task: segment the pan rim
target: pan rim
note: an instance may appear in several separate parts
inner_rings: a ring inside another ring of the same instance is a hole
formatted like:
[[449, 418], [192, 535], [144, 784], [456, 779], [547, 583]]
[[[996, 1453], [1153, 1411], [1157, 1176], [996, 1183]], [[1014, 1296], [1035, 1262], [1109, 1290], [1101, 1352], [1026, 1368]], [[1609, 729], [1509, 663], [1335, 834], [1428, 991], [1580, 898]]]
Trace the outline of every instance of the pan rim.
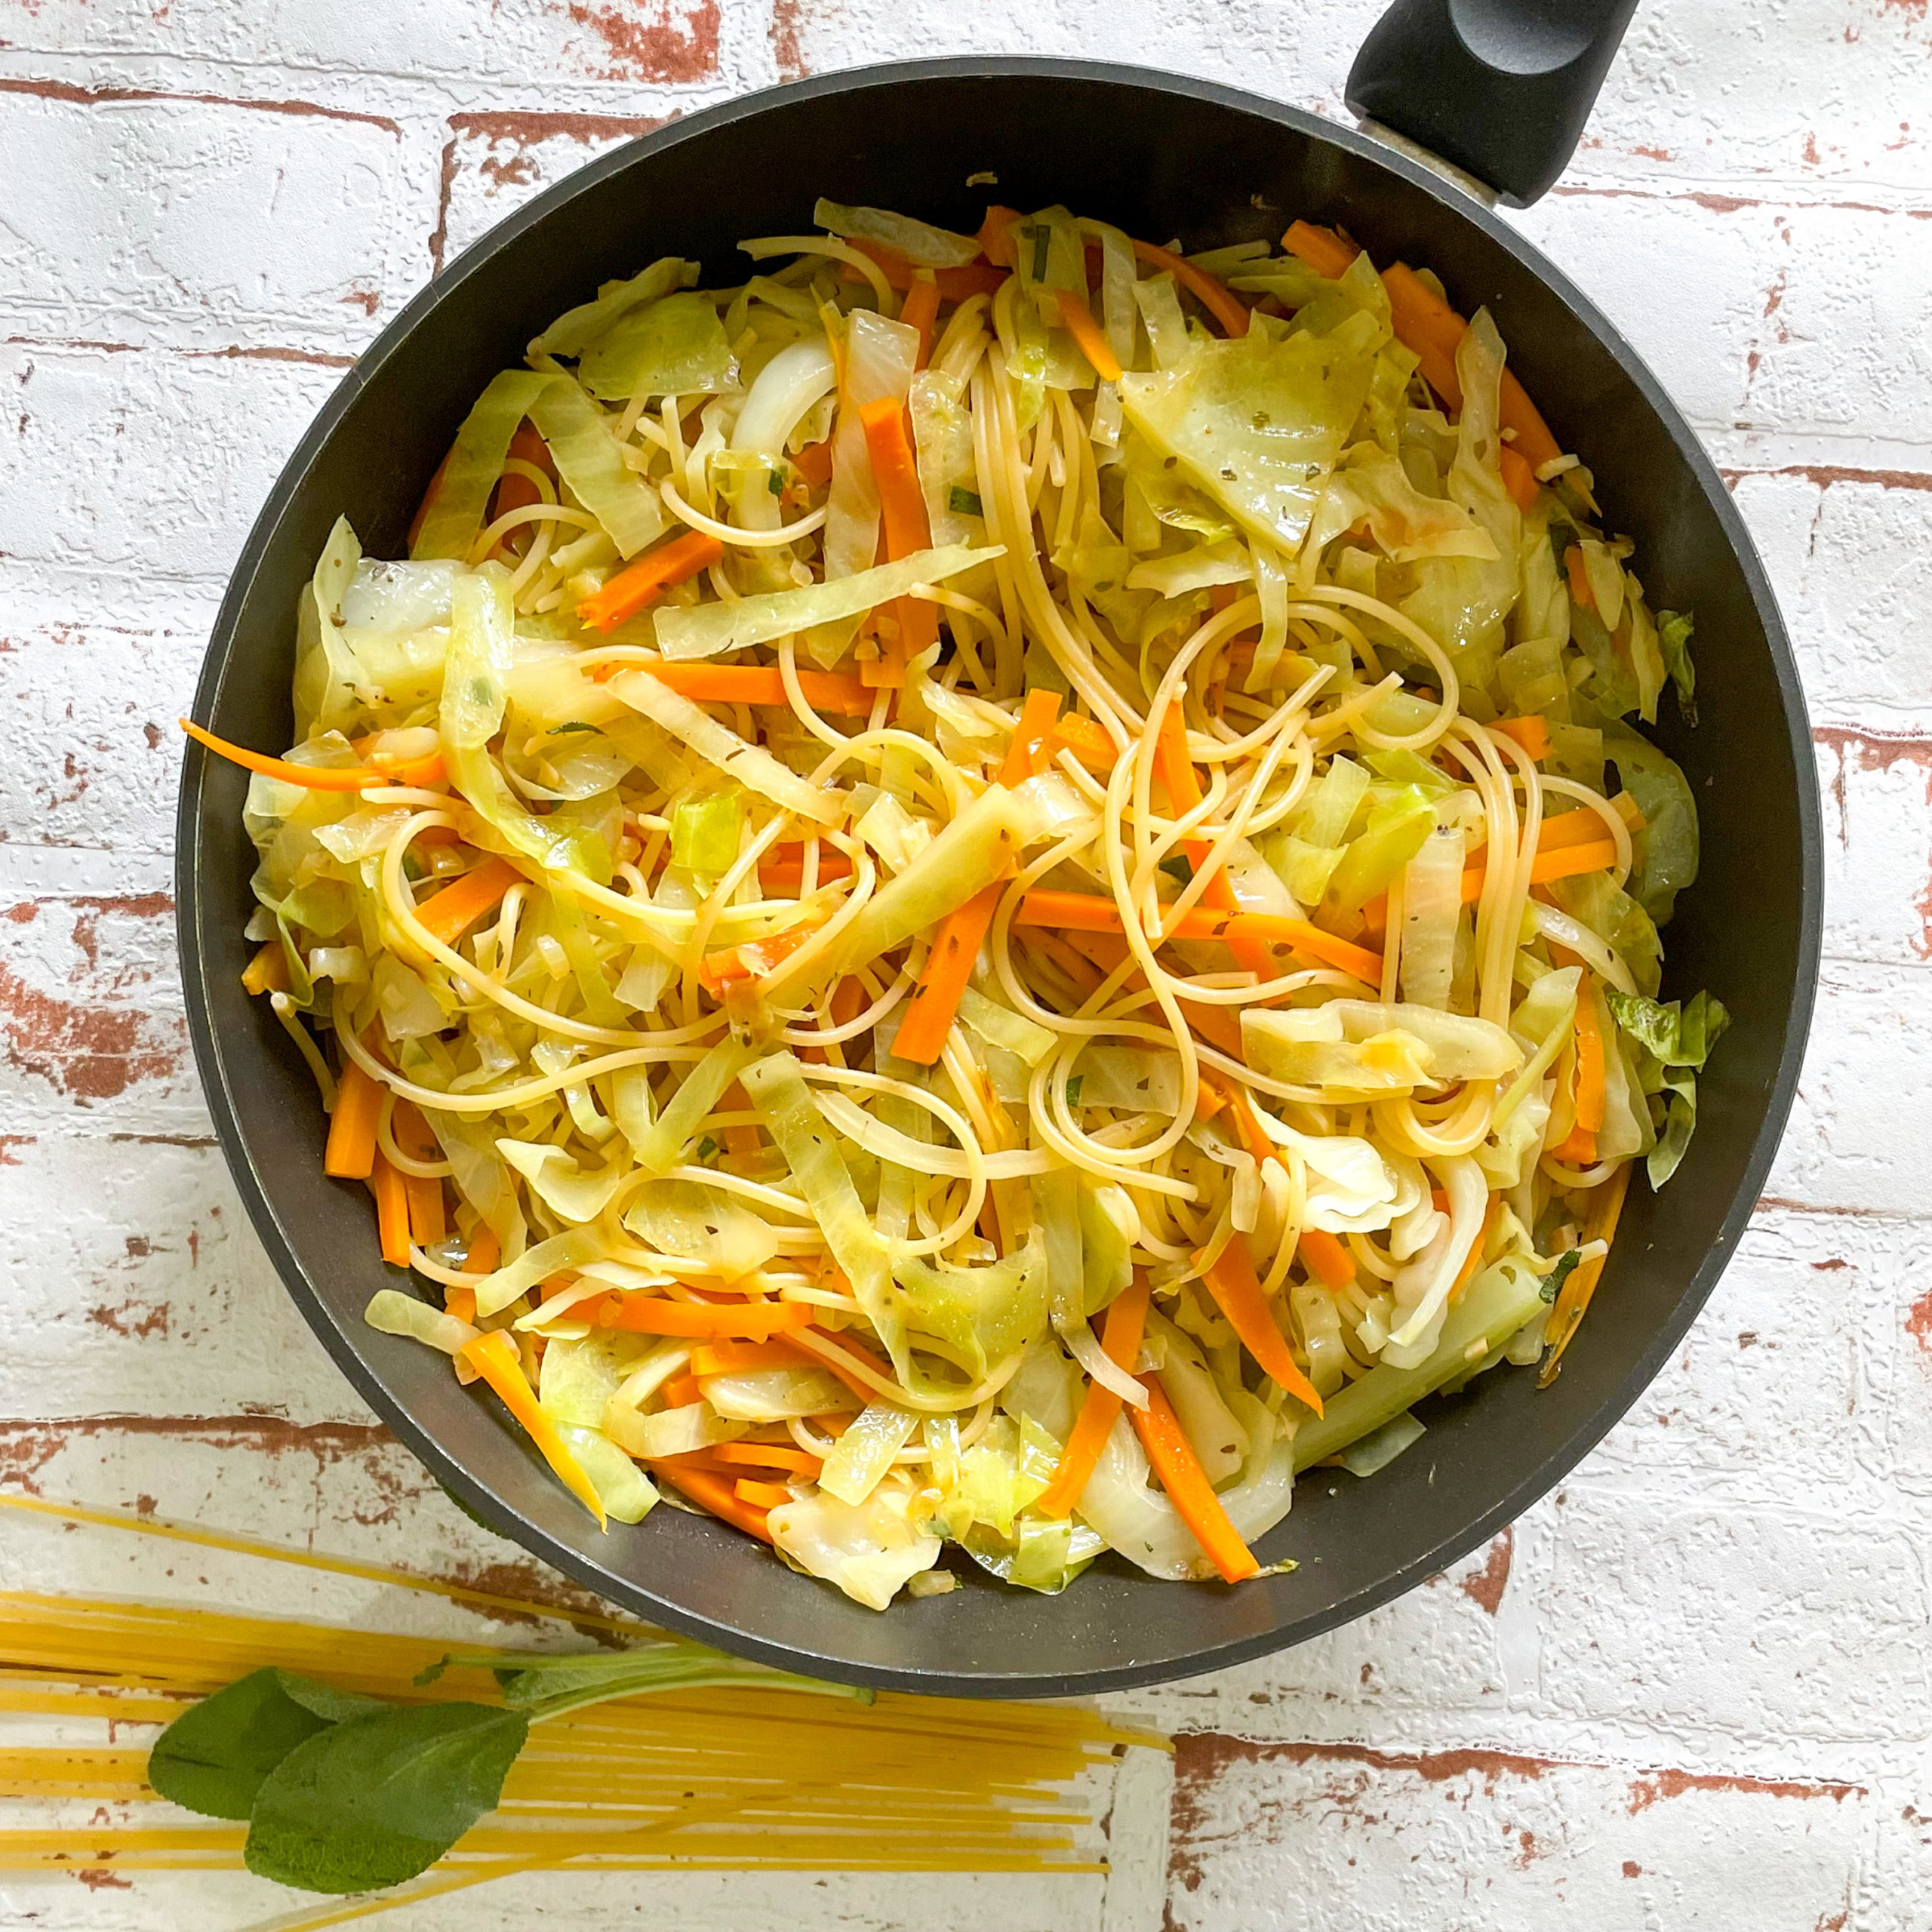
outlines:
[[1767, 572], [1716, 468], [1663, 386], [1605, 315], [1527, 239], [1440, 176], [1367, 135], [1220, 82], [1122, 63], [1025, 57], [966, 57], [863, 66], [761, 90], [705, 109], [620, 145], [541, 192], [463, 251], [402, 308], [341, 380], [288, 457], [240, 551], [214, 621], [193, 700], [194, 716], [211, 717], [233, 663], [238, 626], [254, 578], [313, 464], [368, 383], [451, 295], [519, 238], [605, 179], [684, 143], [793, 101], [938, 81], [1025, 78], [1131, 87], [1244, 113], [1354, 155], [1429, 196], [1447, 217], [1472, 224], [1566, 303], [1649, 405], [1697, 483], [1737, 560], [1775, 672], [1797, 790], [1801, 873], [1795, 971], [1774, 1079], [1741, 1179], [1718, 1232], [1671, 1312], [1620, 1383], [1573, 1430], [1479, 1515], [1439, 1539], [1404, 1566], [1324, 1609], [1197, 1651], [1070, 1672], [930, 1669], [872, 1664], [773, 1639], [693, 1611], [605, 1567], [531, 1519], [476, 1478], [395, 1399], [309, 1280], [308, 1266], [281, 1226], [233, 1106], [233, 1069], [212, 1023], [200, 933], [205, 899], [198, 841], [208, 759], [191, 746], [184, 762], [176, 820], [177, 928], [190, 1041], [223, 1152], [255, 1232], [304, 1319], [361, 1396], [441, 1485], [492, 1528], [577, 1583], [657, 1623], [763, 1663], [875, 1688], [972, 1697], [1052, 1697], [1125, 1690], [1220, 1669], [1287, 1648], [1361, 1617], [1478, 1548], [1564, 1479], [1620, 1422], [1657, 1374], [1704, 1306], [1748, 1225], [1778, 1149], [1797, 1087], [1816, 998], [1822, 943], [1823, 840], [1815, 755], [1797, 665]]

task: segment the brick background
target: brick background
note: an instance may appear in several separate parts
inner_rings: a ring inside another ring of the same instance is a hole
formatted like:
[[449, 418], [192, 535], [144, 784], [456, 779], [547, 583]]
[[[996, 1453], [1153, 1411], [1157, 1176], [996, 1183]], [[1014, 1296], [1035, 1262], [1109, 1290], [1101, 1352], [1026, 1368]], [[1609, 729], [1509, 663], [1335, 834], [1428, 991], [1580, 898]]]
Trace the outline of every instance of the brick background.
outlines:
[[[1932, 1291], [1921, 1260], [1932, 1195], [1932, 17], [1916, 0], [1646, 0], [1564, 183], [1520, 224], [1630, 333], [1725, 469], [1783, 601], [1804, 672], [1825, 789], [1827, 968], [1802, 1094], [1767, 1201], [1705, 1316], [1644, 1400], [1562, 1490], [1466, 1564], [1349, 1629], [1268, 1662], [1121, 1701], [1182, 1731], [1166, 1854], [1159, 1779], [1118, 1814], [1116, 1881], [551, 1880], [396, 1915], [399, 1927], [519, 1927], [546, 1906], [591, 1927], [676, 1917], [696, 1932], [920, 1926], [1133, 1932], [1521, 1927], [1928, 1932], [1932, 1921], [1932, 1708], [1925, 1550], [1932, 1494]], [[364, 1411], [299, 1323], [242, 1220], [186, 1061], [168, 904], [175, 734], [227, 568], [282, 457], [345, 367], [426, 277], [526, 198], [638, 131], [755, 86], [868, 60], [975, 50], [1094, 55], [1208, 72], [1340, 118], [1341, 78], [1377, 0], [0, 0], [0, 1220], [1, 1475], [48, 1494], [185, 1516], [531, 1591], [535, 1567], [457, 1514]], [[121, 1891], [0, 1884], [0, 1926], [236, 1926], [266, 1909], [250, 1884], [186, 1878]], [[0, 1567], [25, 1586], [157, 1592], [180, 1568], [165, 1552], [8, 1524]], [[404, 1623], [424, 1606], [337, 1579], [291, 1605], [247, 1564], [197, 1555], [191, 1578], [236, 1604]]]

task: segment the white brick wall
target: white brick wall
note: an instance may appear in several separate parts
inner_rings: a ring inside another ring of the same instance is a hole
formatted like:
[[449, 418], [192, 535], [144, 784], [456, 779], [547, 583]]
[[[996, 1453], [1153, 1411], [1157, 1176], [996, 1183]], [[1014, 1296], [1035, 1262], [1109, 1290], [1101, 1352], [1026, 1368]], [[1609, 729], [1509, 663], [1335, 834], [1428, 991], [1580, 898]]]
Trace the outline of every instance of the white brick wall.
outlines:
[[[398, 1915], [399, 1927], [513, 1927], [547, 1907], [594, 1927], [675, 1915], [697, 1932], [920, 1925], [1214, 1931], [1579, 1925], [1594, 1932], [1928, 1932], [1932, 1920], [1932, 1687], [1926, 1660], [1932, 1429], [1932, 20], [1919, 0], [1646, 0], [1571, 175], [1521, 225], [1632, 335], [1726, 468], [1786, 607], [1818, 733], [1827, 848], [1826, 973], [1800, 1103], [1766, 1204], [1706, 1315], [1645, 1399], [1561, 1491], [1451, 1575], [1296, 1653], [1119, 1702], [1182, 1730], [1165, 1908], [1145, 1806], [1113, 1900], [1096, 1881], [578, 1880]], [[1112, 57], [1210, 73], [1339, 118], [1340, 82], [1377, 0], [403, 0], [0, 1], [0, 1153], [1, 1476], [54, 1495], [211, 1518], [264, 1534], [530, 1589], [535, 1567], [464, 1519], [361, 1409], [284, 1298], [226, 1180], [186, 1061], [168, 905], [175, 734], [226, 569], [284, 454], [350, 360], [426, 276], [523, 199], [644, 127], [781, 77], [898, 57], [989, 50]], [[0, 1926], [237, 1925], [263, 1908], [248, 1887], [186, 1878], [125, 1892], [0, 1885]], [[7, 1524], [0, 1562], [26, 1586], [157, 1592], [178, 1567], [164, 1550]], [[197, 1558], [192, 1577], [235, 1604], [405, 1624], [430, 1612], [355, 1584], [318, 1580], [299, 1605], [245, 1563]]]

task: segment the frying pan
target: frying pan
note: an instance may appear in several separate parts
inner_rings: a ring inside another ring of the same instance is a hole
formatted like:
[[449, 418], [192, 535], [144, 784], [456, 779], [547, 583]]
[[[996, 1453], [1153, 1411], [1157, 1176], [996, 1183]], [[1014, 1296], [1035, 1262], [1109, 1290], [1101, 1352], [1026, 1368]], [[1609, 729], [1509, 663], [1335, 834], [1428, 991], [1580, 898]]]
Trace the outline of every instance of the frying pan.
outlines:
[[[1611, 528], [1631, 534], [1651, 602], [1696, 612], [1700, 728], [1667, 718], [1657, 735], [1689, 774], [1703, 817], [1703, 873], [1669, 928], [1667, 992], [1712, 988], [1734, 1018], [1700, 1085], [1701, 1120], [1686, 1161], [1660, 1196], [1636, 1186], [1592, 1310], [1554, 1386], [1505, 1367], [1424, 1407], [1426, 1437], [1372, 1480], [1313, 1471], [1258, 1554], [1300, 1567], [1237, 1589], [1156, 1583], [1110, 1555], [1057, 1598], [1006, 1588], [963, 1564], [960, 1589], [875, 1614], [796, 1574], [725, 1525], [666, 1509], [603, 1537], [491, 1401], [460, 1388], [432, 1351], [367, 1329], [360, 1311], [394, 1277], [379, 1260], [366, 1193], [322, 1177], [323, 1120], [309, 1076], [270, 1014], [240, 987], [254, 854], [241, 829], [244, 775], [189, 748], [179, 809], [178, 915], [192, 1038], [221, 1143], [255, 1228], [308, 1322], [362, 1395], [465, 1507], [550, 1564], [648, 1620], [771, 1663], [878, 1687], [992, 1696], [1086, 1693], [1183, 1676], [1291, 1646], [1382, 1604], [1478, 1546], [1560, 1481], [1623, 1414], [1669, 1357], [1715, 1284], [1752, 1210], [1792, 1099], [1811, 1004], [1819, 944], [1821, 856], [1814, 770], [1797, 676], [1764, 574], [1721, 481], [1658, 383], [1589, 301], [1469, 192], [1381, 142], [1214, 83], [1089, 63], [957, 58], [812, 79], [694, 115], [605, 156], [528, 205], [463, 255], [383, 332], [321, 411], [283, 472], [245, 547], [213, 633], [195, 706], [197, 718], [232, 740], [275, 749], [289, 741], [295, 604], [336, 516], [346, 512], [372, 555], [401, 555], [410, 514], [474, 397], [555, 314], [641, 263], [672, 252], [700, 259], [712, 284], [743, 278], [739, 238], [808, 229], [814, 198], [889, 206], [971, 232], [990, 198], [1024, 208], [1061, 202], [1146, 238], [1198, 249], [1278, 234], [1294, 217], [1343, 225], [1377, 258], [1433, 268], [1465, 313], [1486, 303], [1558, 440], [1593, 469]], [[1634, 0], [1416, 0], [1377, 29], [1352, 78], [1357, 106], [1411, 130], [1515, 202], [1532, 200], [1561, 168]]]

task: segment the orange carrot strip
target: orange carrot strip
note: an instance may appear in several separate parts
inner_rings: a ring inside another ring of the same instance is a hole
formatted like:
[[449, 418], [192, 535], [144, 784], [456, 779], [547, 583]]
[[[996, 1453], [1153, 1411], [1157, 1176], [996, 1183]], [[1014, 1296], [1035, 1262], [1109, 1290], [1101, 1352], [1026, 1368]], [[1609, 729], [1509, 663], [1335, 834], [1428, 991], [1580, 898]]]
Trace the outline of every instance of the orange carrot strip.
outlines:
[[656, 601], [669, 588], [707, 569], [723, 555], [723, 545], [716, 539], [702, 531], [690, 531], [640, 556], [577, 606], [580, 621], [607, 633]]
[[937, 281], [929, 271], [916, 271], [902, 306], [899, 320], [903, 325], [917, 330], [918, 339], [915, 363], [915, 371], [926, 368], [933, 343], [940, 294]]
[[1250, 311], [1220, 281], [1173, 252], [1136, 239], [1132, 245], [1137, 257], [1151, 266], [1173, 274], [1179, 284], [1192, 294], [1213, 315], [1226, 334], [1232, 337], [1246, 334], [1251, 323]]
[[445, 1197], [440, 1178], [404, 1176], [407, 1221], [410, 1241], [418, 1247], [426, 1248], [445, 1239], [447, 1229]]
[[1534, 761], [1540, 761], [1549, 755], [1551, 743], [1547, 721], [1538, 715], [1497, 719], [1490, 728], [1512, 739]]
[[491, 857], [415, 907], [416, 918], [432, 935], [451, 946], [472, 925], [499, 905], [511, 886], [520, 881], [522, 875], [507, 860], [498, 857]]
[[[1577, 843], [1550, 850], [1540, 848], [1532, 862], [1531, 877], [1532, 884], [1546, 884], [1557, 879], [1580, 875], [1610, 868], [1617, 863], [1617, 848], [1608, 838], [1600, 840]], [[1465, 869], [1462, 894], [1464, 903], [1473, 903], [1481, 897], [1480, 868]], [[1472, 870], [1478, 874], [1472, 881]]]
[[1072, 752], [1076, 760], [1088, 770], [1100, 776], [1110, 774], [1119, 755], [1111, 737], [1095, 721], [1069, 713], [1057, 721], [1049, 746], [1050, 755], [1063, 746]]
[[[1607, 836], [1601, 814], [1592, 808], [1581, 808], [1567, 811], [1543, 821], [1538, 841], [1538, 853], [1561, 850], [1583, 844], [1602, 843]], [[1610, 801], [1632, 834], [1643, 829], [1645, 821], [1632, 796], [1623, 792]]]
[[[1124, 1403], [1121, 1397], [1097, 1383], [1089, 1382], [1079, 1414], [1047, 1487], [1034, 1505], [1042, 1515], [1063, 1518], [1078, 1502]], [[1131, 1374], [1140, 1353], [1150, 1299], [1150, 1283], [1144, 1270], [1136, 1270], [1130, 1286], [1106, 1311], [1101, 1345], [1109, 1359], [1124, 1372]]]
[[475, 1292], [473, 1287], [445, 1284], [445, 1306], [447, 1312], [474, 1325], [476, 1313]]
[[1607, 1103], [1605, 1045], [1593, 992], [1586, 980], [1576, 1005], [1575, 1023], [1576, 1044], [1575, 1121], [1571, 1134], [1560, 1146], [1552, 1150], [1555, 1158], [1581, 1166], [1595, 1163], [1597, 1134], [1604, 1124]]
[[1346, 242], [1331, 229], [1297, 220], [1281, 238], [1281, 246], [1329, 280], [1340, 279], [1361, 251], [1354, 245]]
[[986, 261], [999, 267], [1011, 269], [1017, 265], [1016, 244], [1011, 231], [1015, 223], [1022, 219], [1017, 211], [996, 204], [989, 207], [977, 236]]
[[1453, 1283], [1449, 1299], [1452, 1303], [1459, 1300], [1482, 1265], [1484, 1251], [1497, 1220], [1502, 1204], [1502, 1195], [1494, 1192], [1490, 1197], [1481, 1231]]
[[[1180, 706], [1176, 703], [1164, 712], [1155, 745], [1156, 768], [1177, 817], [1195, 808], [1203, 798], [1198, 774], [1186, 752], [1184, 723]], [[1240, 966], [1265, 978], [1273, 976], [1273, 964], [1265, 943], [1232, 937], [1226, 942]], [[1240, 906], [1225, 869], [1217, 869], [1205, 884], [1200, 903], [1208, 909], [1236, 912]], [[1183, 842], [1190, 863], [1197, 872], [1208, 863], [1212, 848], [1211, 841], [1193, 838]]]
[[[992, 295], [1005, 278], [1003, 272], [986, 262], [976, 262], [960, 266], [924, 271], [931, 274], [943, 302], [961, 303], [975, 295]], [[909, 291], [921, 270], [906, 257], [881, 245], [858, 237], [847, 237], [847, 245], [868, 257], [883, 272], [888, 285], [900, 291]], [[857, 281], [866, 279], [860, 270], [848, 265], [842, 271], [846, 279]]]
[[1512, 445], [1504, 444], [1500, 448], [1500, 459], [1502, 476], [1508, 494], [1520, 509], [1527, 510], [1534, 505], [1540, 488], [1534, 466]]
[[[907, 437], [904, 407], [894, 398], [886, 397], [862, 407], [860, 414], [881, 508], [882, 528], [888, 561], [897, 561], [930, 547], [931, 534], [927, 509], [913, 453]], [[887, 654], [895, 661], [902, 683], [905, 666], [938, 641], [937, 606], [910, 595], [895, 601], [900, 635], [897, 646]]]
[[694, 1374], [686, 1371], [668, 1380], [663, 1386], [666, 1408], [673, 1408], [691, 1406], [703, 1400], [701, 1385]]
[[359, 791], [372, 786], [387, 786], [398, 782], [392, 772], [368, 765], [338, 768], [316, 768], [253, 752], [222, 739], [191, 721], [183, 718], [177, 721], [186, 734], [219, 756], [257, 774], [309, 789], [346, 792]]
[[712, 1459], [724, 1465], [789, 1470], [814, 1480], [823, 1467], [821, 1459], [793, 1447], [749, 1441], [739, 1441], [714, 1445], [709, 1452]]
[[1094, 318], [1088, 302], [1073, 291], [1062, 289], [1055, 291], [1057, 302], [1063, 323], [1097, 375], [1106, 382], [1118, 382], [1121, 376], [1122, 369], [1108, 339]]
[[732, 1482], [712, 1473], [675, 1462], [657, 1460], [647, 1464], [654, 1474], [672, 1483], [688, 1498], [722, 1520], [770, 1544], [774, 1540], [766, 1524], [766, 1509], [743, 1500], [736, 1493]]
[[781, 1338], [759, 1341], [722, 1338], [694, 1348], [691, 1358], [691, 1371], [698, 1377], [797, 1366], [797, 1353]]
[[[499, 478], [487, 521], [492, 521], [510, 511], [536, 504], [543, 500], [540, 491], [529, 478], [507, 471]], [[557, 474], [547, 444], [528, 419], [518, 426], [509, 445], [507, 457], [520, 460], [544, 471], [555, 481]]]
[[1345, 1244], [1329, 1231], [1307, 1227], [1300, 1235], [1297, 1252], [1306, 1268], [1324, 1285], [1331, 1288], [1346, 1287], [1355, 1281], [1358, 1272], [1355, 1259]]
[[374, 1157], [369, 1183], [377, 1206], [380, 1249], [383, 1260], [394, 1266], [409, 1266], [411, 1238], [409, 1207], [405, 1177], [378, 1152]]
[[1130, 1420], [1174, 1507], [1225, 1581], [1234, 1584], [1258, 1574], [1260, 1564], [1227, 1515], [1168, 1401], [1158, 1374], [1150, 1373], [1138, 1377], [1149, 1396], [1146, 1411], [1131, 1411]]
[[[1607, 1255], [1578, 1264], [1564, 1284], [1546, 1325], [1546, 1338], [1551, 1349], [1538, 1376], [1538, 1388], [1548, 1388], [1558, 1374], [1561, 1356], [1573, 1338], [1593, 1296], [1607, 1259]], [[1584, 1241], [1612, 1241], [1623, 1211], [1635, 1163], [1626, 1162], [1591, 1194], [1583, 1231]]]
[[[802, 847], [795, 844], [777, 846], [758, 865], [761, 888], [770, 892], [789, 892], [795, 894], [802, 888], [804, 876]], [[820, 847], [818, 877], [820, 884], [850, 877], [853, 866], [844, 854], [829, 847]]]
[[[610, 670], [641, 669], [675, 692], [695, 702], [789, 706], [782, 674], [777, 666], [665, 662], [634, 666], [611, 666]], [[800, 669], [797, 675], [802, 694], [815, 709], [843, 715], [867, 715], [872, 707], [873, 694], [857, 677]]]
[[383, 1086], [352, 1061], [345, 1069], [338, 1086], [336, 1104], [331, 1114], [325, 1155], [325, 1174], [331, 1178], [368, 1180], [371, 1176], [377, 1156], [376, 1131], [383, 1097]]
[[832, 464], [832, 441], [829, 438], [804, 447], [792, 457], [790, 461], [811, 489], [823, 489], [829, 482]]
[[734, 1480], [733, 1485], [735, 1497], [743, 1503], [765, 1509], [783, 1506], [795, 1500], [789, 1489], [780, 1484], [740, 1476]]
[[715, 995], [734, 983], [768, 974], [804, 943], [826, 921], [820, 918], [805, 920], [768, 937], [704, 955], [698, 967], [700, 981]]
[[[1352, 974], [1366, 984], [1380, 985], [1382, 970], [1381, 955], [1342, 940], [1305, 921], [1277, 915], [1196, 909], [1183, 915], [1167, 933], [1170, 939], [1217, 939], [1232, 935], [1297, 948]], [[1062, 930], [1121, 933], [1125, 929], [1114, 900], [1097, 894], [1037, 888], [1024, 896], [1014, 923], [1021, 926], [1058, 928]]]
[[1237, 1232], [1202, 1277], [1214, 1300], [1234, 1327], [1238, 1337], [1257, 1361], [1281, 1386], [1320, 1415], [1322, 1412], [1321, 1398], [1294, 1360], [1291, 1348], [1264, 1294], [1244, 1239]]
[[500, 1244], [495, 1231], [486, 1223], [479, 1226], [471, 1241], [463, 1265], [463, 1272], [478, 1278], [495, 1271], [500, 1257]]
[[597, 1518], [601, 1527], [608, 1527], [605, 1510], [589, 1479], [538, 1402], [512, 1343], [506, 1332], [498, 1329], [480, 1334], [464, 1346], [457, 1358], [470, 1364], [504, 1403], [561, 1481]]
[[[917, 1065], [934, 1065], [940, 1057], [1004, 886], [996, 881], [943, 918], [929, 951], [925, 971], [894, 1041], [894, 1054]], [[1001, 781], [1009, 786], [1021, 783], [1039, 771], [1060, 703], [1059, 694], [1036, 686], [1028, 691], [1002, 768]]]
[[[1460, 408], [1462, 398], [1454, 366], [1454, 352], [1467, 326], [1467, 321], [1430, 291], [1411, 269], [1399, 262], [1383, 272], [1383, 280], [1390, 295], [1395, 334], [1421, 358], [1424, 377], [1452, 408]], [[1500, 426], [1514, 432], [1513, 450], [1534, 471], [1561, 454], [1553, 436], [1516, 377], [1506, 368], [1501, 378], [1499, 414]]]
[[286, 953], [279, 941], [271, 941], [262, 945], [241, 976], [242, 986], [251, 995], [288, 991], [290, 985]]
[[635, 1333], [680, 1337], [737, 1337], [764, 1341], [780, 1331], [810, 1326], [813, 1309], [803, 1303], [675, 1302], [652, 1296], [619, 1294], [607, 1297], [589, 1317], [594, 1325]]
[[1564, 567], [1572, 600], [1582, 608], [1595, 610], [1595, 598], [1589, 584], [1583, 554], [1579, 546], [1573, 544], [1567, 547], [1564, 554]]

